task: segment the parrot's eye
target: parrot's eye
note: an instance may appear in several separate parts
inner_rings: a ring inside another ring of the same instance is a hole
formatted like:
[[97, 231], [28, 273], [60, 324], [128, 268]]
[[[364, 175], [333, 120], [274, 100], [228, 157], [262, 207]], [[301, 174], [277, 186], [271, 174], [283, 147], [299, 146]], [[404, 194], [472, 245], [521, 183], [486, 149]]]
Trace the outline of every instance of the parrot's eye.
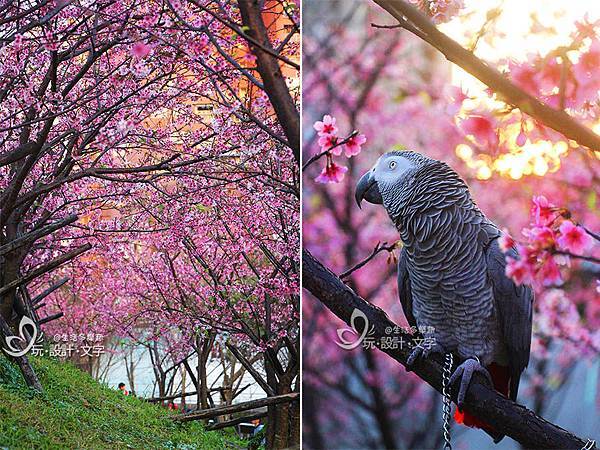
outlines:
[[394, 170], [395, 169], [397, 164], [396, 161], [390, 161], [388, 166], [390, 170]]

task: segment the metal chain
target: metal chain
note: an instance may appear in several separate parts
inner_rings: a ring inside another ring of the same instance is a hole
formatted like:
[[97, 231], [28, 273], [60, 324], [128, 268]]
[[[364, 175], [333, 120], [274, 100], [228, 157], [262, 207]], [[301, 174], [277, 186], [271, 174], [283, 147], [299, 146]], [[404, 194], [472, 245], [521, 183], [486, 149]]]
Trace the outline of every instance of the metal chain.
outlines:
[[595, 440], [589, 439], [585, 445], [581, 450], [591, 450], [595, 448], [596, 442]]
[[[442, 412], [443, 426], [444, 450], [452, 450], [450, 430], [451, 402], [451, 395], [449, 387], [449, 381], [453, 365], [453, 357], [452, 353], [447, 353], [445, 356], [445, 362], [442, 374], [442, 384], [443, 406]], [[596, 447], [596, 441], [589, 438], [585, 446], [580, 450], [590, 450]]]
[[445, 443], [443, 448], [446, 450], [452, 450], [451, 442], [450, 429], [451, 403], [451, 396], [449, 386], [449, 382], [453, 365], [453, 357], [452, 353], [447, 353], [445, 356], [445, 363], [443, 369], [442, 378], [443, 412], [442, 416], [443, 420], [443, 435]]

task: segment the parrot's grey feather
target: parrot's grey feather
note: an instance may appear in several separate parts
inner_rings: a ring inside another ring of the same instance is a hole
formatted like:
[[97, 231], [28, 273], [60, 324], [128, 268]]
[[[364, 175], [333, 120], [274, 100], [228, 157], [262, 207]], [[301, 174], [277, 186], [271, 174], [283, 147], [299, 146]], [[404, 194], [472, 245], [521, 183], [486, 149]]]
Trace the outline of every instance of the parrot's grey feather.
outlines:
[[406, 278], [403, 285], [410, 283], [410, 297], [400, 295], [404, 310], [409, 310], [418, 327], [435, 327], [434, 339], [447, 349], [456, 351], [464, 358], [477, 355], [487, 365], [493, 360], [499, 332], [494, 326], [492, 286], [486, 275], [487, 268], [484, 250], [490, 240], [485, 230], [490, 228], [490, 234], [500, 232], [483, 215], [473, 202], [464, 181], [446, 164], [435, 160], [427, 160], [425, 165], [418, 167], [412, 176], [405, 181], [409, 184], [400, 191], [400, 195], [388, 196], [383, 186], [383, 198], [388, 200], [386, 208], [399, 229], [404, 246], [399, 268], [402, 272], [400, 283]]
[[[522, 285], [517, 285], [505, 275], [505, 255], [499, 247], [498, 240], [494, 238], [487, 251], [488, 274], [492, 282], [495, 302], [502, 328], [503, 340], [507, 347], [511, 374], [510, 399], [516, 400], [521, 373], [529, 363], [532, 328], [532, 318], [534, 294], [530, 287]], [[518, 254], [514, 248], [507, 252], [508, 256], [518, 260]]]
[[398, 272], [397, 276], [398, 284], [398, 292], [403, 311], [409, 325], [416, 327], [417, 324], [412, 311], [412, 295], [409, 276], [407, 266], [407, 256], [406, 249], [402, 248], [398, 264]]

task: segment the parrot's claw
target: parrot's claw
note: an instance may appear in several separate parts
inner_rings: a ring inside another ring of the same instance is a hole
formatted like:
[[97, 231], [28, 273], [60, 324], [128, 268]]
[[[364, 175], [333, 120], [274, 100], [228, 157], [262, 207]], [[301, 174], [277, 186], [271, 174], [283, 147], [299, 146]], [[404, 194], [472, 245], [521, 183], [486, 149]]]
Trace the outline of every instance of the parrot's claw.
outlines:
[[445, 352], [444, 348], [440, 345], [436, 343], [436, 344], [426, 347], [420, 346], [416, 346], [412, 351], [407, 360], [406, 369], [408, 372], [412, 371], [412, 368], [418, 359], [426, 358], [430, 355], [434, 353], [444, 354]]
[[466, 359], [461, 365], [459, 365], [451, 376], [449, 382], [452, 386], [460, 377], [460, 387], [457, 399], [457, 405], [460, 412], [462, 409], [469, 386], [474, 373], [478, 372], [482, 374], [493, 387], [493, 383], [491, 377], [488, 371], [484, 368], [476, 357]]

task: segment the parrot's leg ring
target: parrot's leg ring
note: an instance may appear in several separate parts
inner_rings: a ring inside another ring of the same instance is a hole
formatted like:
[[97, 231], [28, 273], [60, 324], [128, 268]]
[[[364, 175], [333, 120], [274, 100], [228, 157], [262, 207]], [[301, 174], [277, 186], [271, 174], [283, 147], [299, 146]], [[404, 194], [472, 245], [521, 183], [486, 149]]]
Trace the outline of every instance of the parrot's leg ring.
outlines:
[[493, 387], [493, 383], [489, 372], [481, 364], [477, 357], [470, 357], [457, 367], [450, 378], [450, 385], [455, 384], [460, 377], [460, 387], [457, 399], [457, 406], [461, 412], [469, 386], [474, 373], [477, 372], [481, 373]]
[[407, 371], [411, 371], [414, 365], [418, 359], [424, 358], [428, 358], [432, 354], [436, 353], [441, 354], [446, 354], [445, 350], [441, 345], [437, 344], [425, 347], [421, 346], [416, 346], [412, 351], [407, 360], [406, 367]]

